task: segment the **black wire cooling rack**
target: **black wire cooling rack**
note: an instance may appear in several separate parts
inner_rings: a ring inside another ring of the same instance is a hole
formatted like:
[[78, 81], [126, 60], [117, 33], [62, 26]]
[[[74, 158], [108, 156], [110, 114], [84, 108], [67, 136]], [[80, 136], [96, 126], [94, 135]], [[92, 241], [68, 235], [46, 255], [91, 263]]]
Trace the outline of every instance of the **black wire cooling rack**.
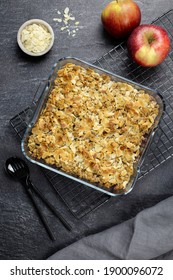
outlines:
[[[93, 64], [132, 80], [157, 90], [162, 94], [166, 105], [166, 110], [146, 157], [141, 169], [141, 173], [139, 179], [144, 176], [171, 157], [173, 156], [173, 49], [171, 49], [168, 57], [159, 66], [152, 68], [144, 68], [137, 65], [129, 58], [125, 42], [124, 42], [114, 48], [95, 61]], [[59, 195], [71, 212], [76, 218], [81, 218], [104, 203], [109, 200], [109, 196], [64, 177], [51, 171], [43, 170], [51, 185]], [[11, 119], [10, 123], [18, 136], [22, 138], [31, 116], [33, 115], [32, 106], [27, 108]], [[172, 9], [154, 21], [154, 23], [165, 28], [168, 33], [172, 44], [173, 36], [173, 10]]]

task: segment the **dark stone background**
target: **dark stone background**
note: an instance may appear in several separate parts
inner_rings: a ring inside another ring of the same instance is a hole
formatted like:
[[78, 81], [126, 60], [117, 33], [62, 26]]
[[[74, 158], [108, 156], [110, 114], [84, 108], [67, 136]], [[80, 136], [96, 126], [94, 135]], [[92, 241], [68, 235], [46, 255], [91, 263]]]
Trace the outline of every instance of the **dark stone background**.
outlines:
[[[139, 181], [133, 191], [127, 196], [119, 198], [111, 198], [108, 202], [98, 209], [79, 220], [75, 219], [69, 212], [65, 206], [54, 192], [39, 168], [29, 164], [33, 181], [41, 190], [63, 214], [69, 221], [73, 227], [73, 232], [67, 232], [58, 220], [42, 205], [45, 213], [57, 237], [56, 242], [52, 242], [47, 235], [30, 201], [23, 188], [18, 182], [14, 182], [6, 176], [3, 167], [6, 159], [14, 154], [22, 157], [19, 140], [18, 140], [9, 124], [9, 120], [31, 103], [40, 80], [47, 78], [54, 63], [60, 58], [66, 56], [74, 56], [89, 62], [92, 62], [114, 47], [118, 42], [110, 38], [104, 31], [100, 21], [100, 14], [102, 10], [109, 1], [91, 0], [90, 1], [40, 0], [31, 1], [27, 0], [0, 0], [0, 21], [1, 25], [0, 34], [0, 135], [0, 153], [1, 157], [0, 166], [0, 247], [0, 259], [44, 259], [59, 249], [86, 235], [99, 231], [126, 220], [134, 216], [140, 211], [145, 208], [153, 205], [165, 198], [173, 194], [173, 185], [172, 158], [158, 168], [143, 179]], [[32, 18], [39, 18], [45, 20], [53, 27], [55, 34], [55, 42], [52, 50], [45, 57], [33, 58], [25, 55], [19, 48], [16, 41], [17, 32], [22, 23]], [[142, 23], [149, 23], [173, 7], [172, 0], [143, 0], [137, 1], [142, 11]], [[59, 25], [52, 19], [58, 17], [57, 10], [62, 11], [67, 6], [79, 22], [79, 29], [75, 37], [69, 36], [67, 33], [59, 31]]]

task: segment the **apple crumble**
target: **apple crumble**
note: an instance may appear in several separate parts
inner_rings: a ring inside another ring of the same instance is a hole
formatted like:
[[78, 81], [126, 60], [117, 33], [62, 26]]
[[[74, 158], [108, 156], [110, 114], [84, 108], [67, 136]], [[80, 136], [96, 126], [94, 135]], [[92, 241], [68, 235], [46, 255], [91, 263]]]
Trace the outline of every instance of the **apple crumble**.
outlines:
[[45, 106], [32, 130], [31, 134], [28, 141], [29, 153], [35, 158], [44, 160], [47, 164], [55, 166], [65, 172], [108, 188], [124, 189], [129, 181], [134, 169], [134, 164], [139, 156], [141, 146], [151, 128], [158, 113], [159, 108], [154, 98], [153, 98], [143, 90], [137, 90], [132, 86], [125, 82], [118, 82], [112, 81], [108, 75], [103, 74], [99, 74], [90, 68], [86, 69], [72, 63], [68, 63], [58, 71], [57, 75]]

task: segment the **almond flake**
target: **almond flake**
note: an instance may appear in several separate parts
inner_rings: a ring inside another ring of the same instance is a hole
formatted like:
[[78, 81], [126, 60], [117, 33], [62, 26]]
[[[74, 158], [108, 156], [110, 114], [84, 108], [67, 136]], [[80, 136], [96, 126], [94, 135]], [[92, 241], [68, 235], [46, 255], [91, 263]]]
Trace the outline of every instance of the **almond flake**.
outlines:
[[64, 18], [67, 20], [71, 19], [70, 18], [70, 16], [66, 14], [65, 13]]
[[58, 22], [62, 22], [62, 19], [58, 18], [54, 18], [53, 20]]
[[75, 25], [78, 25], [79, 23], [79, 21], [77, 21], [76, 20]]
[[65, 24], [66, 26], [68, 23], [68, 21], [67, 20], [63, 20], [63, 21]]
[[61, 27], [61, 31], [62, 31], [68, 28], [68, 26], [63, 26], [65, 27]]
[[64, 14], [68, 14], [69, 12], [69, 8], [67, 6], [64, 11]]

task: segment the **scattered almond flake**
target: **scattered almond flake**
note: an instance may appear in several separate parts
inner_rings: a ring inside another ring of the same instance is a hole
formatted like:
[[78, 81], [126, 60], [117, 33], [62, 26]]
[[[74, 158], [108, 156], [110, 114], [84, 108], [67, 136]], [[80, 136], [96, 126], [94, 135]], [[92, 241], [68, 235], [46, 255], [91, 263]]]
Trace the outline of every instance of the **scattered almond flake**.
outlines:
[[72, 34], [73, 37], [77, 35], [76, 34]]
[[63, 21], [66, 26], [68, 23], [68, 21], [67, 20], [63, 20]]
[[[63, 23], [64, 26], [61, 26], [60, 29], [63, 33], [63, 31], [68, 33], [68, 35], [70, 35], [74, 37], [73, 34], [75, 34], [78, 29], [76, 28], [76, 25], [80, 24], [79, 23], [79, 21], [76, 21], [75, 24], [71, 25], [70, 26], [70, 21], [74, 21], [76, 20], [75, 18], [70, 11], [69, 7], [66, 7], [63, 12], [57, 11], [58, 14], [62, 14], [62, 18], [54, 18], [53, 20], [59, 23]], [[68, 31], [67, 29], [68, 27]]]
[[63, 26], [62, 28], [61, 26], [61, 31], [62, 31], [68, 28], [68, 26]]
[[62, 19], [58, 18], [54, 18], [53, 20], [58, 22], [62, 22]]
[[71, 17], [67, 14], [64, 14], [64, 18], [67, 20], [71, 19], [69, 18]]
[[64, 10], [64, 14], [68, 14], [69, 12], [69, 7], [66, 7]]

